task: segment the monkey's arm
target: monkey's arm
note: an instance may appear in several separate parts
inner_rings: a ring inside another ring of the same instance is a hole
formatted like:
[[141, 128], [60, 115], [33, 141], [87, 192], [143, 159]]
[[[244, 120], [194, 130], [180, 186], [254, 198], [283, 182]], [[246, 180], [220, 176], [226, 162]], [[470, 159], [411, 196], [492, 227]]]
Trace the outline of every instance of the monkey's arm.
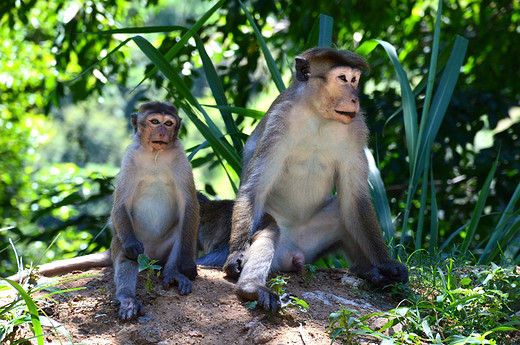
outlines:
[[134, 181], [136, 175], [133, 162], [126, 162], [124, 159], [123, 165], [126, 169], [122, 168], [119, 176], [117, 177], [118, 181], [114, 193], [114, 199], [113, 208], [111, 214], [110, 224], [114, 232], [114, 236], [117, 236], [121, 244], [123, 252], [129, 259], [137, 260], [138, 255], [144, 253], [144, 247], [141, 241], [137, 239], [130, 213], [131, 206], [133, 201], [132, 198], [135, 192], [135, 187], [138, 181]]
[[227, 275], [232, 278], [237, 279], [241, 271], [244, 254], [250, 246], [251, 237], [255, 232], [261, 221], [264, 214], [265, 201], [270, 190], [278, 177], [279, 172], [273, 169], [274, 173], [267, 177], [266, 169], [270, 168], [269, 163], [277, 160], [272, 156], [276, 153], [283, 157], [284, 148], [281, 139], [286, 129], [286, 124], [282, 118], [273, 118], [268, 112], [250, 138], [253, 142], [246, 142], [245, 161], [248, 165], [243, 167], [242, 179], [233, 210], [229, 255], [223, 268]]
[[369, 193], [367, 179], [367, 169], [366, 159], [363, 152], [358, 154], [360, 165], [352, 169], [343, 168], [338, 176], [337, 189], [341, 215], [344, 227], [349, 233], [348, 237], [352, 243], [347, 245], [348, 254], [353, 263], [351, 271], [379, 286], [383, 286], [397, 282], [408, 282], [408, 270], [403, 264], [391, 259], [386, 245], [383, 239], [382, 234]]
[[190, 186], [186, 199], [186, 203], [183, 224], [181, 232], [181, 242], [180, 265], [180, 272], [185, 275], [190, 279], [193, 280], [197, 275], [196, 259], [197, 235], [199, 224], [199, 204], [197, 200], [195, 187], [193, 183]]

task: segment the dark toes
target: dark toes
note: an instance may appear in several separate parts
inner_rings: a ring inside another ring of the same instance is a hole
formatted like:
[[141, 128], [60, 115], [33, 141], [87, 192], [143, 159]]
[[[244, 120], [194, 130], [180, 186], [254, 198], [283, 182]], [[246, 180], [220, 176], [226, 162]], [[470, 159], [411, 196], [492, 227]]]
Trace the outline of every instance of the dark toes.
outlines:
[[119, 315], [121, 319], [125, 321], [133, 319], [137, 317], [138, 315], [141, 316], [145, 315], [145, 311], [143, 306], [134, 298], [129, 297], [121, 300], [120, 302]]
[[163, 288], [166, 289], [173, 285], [177, 284], [179, 292], [181, 295], [185, 295], [191, 293], [193, 290], [193, 283], [185, 276], [179, 273], [175, 274], [177, 275], [167, 276], [163, 281]]
[[279, 310], [281, 305], [280, 300], [278, 296], [270, 292], [263, 289], [261, 289], [258, 293], [258, 302], [261, 307], [265, 310], [270, 311], [275, 311]]

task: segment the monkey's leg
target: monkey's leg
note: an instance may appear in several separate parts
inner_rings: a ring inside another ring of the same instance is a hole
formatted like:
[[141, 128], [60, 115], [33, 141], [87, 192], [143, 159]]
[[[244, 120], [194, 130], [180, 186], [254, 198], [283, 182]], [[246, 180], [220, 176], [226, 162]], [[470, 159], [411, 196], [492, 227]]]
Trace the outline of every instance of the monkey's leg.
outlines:
[[[163, 276], [163, 287], [167, 288], [173, 285], [177, 284], [180, 295], [185, 295], [192, 292], [193, 288], [193, 284], [190, 279], [183, 274], [179, 270], [179, 259], [182, 259], [182, 256], [180, 252], [182, 247], [179, 240], [177, 240], [174, 245], [170, 253], [162, 272]], [[196, 274], [192, 277], [195, 278]], [[195, 260], [192, 257], [191, 260]]]
[[266, 279], [271, 267], [272, 262], [279, 237], [279, 230], [275, 223], [259, 231], [253, 236], [251, 245], [246, 254], [244, 259], [242, 271], [236, 286], [236, 292], [239, 296], [249, 300], [257, 300], [260, 306], [267, 310], [277, 311], [280, 307], [280, 302], [279, 297], [271, 292], [265, 285]]
[[136, 287], [138, 271], [138, 265], [137, 261], [126, 258], [124, 254], [120, 251], [117, 255], [114, 261], [114, 277], [116, 288], [116, 297], [120, 303], [119, 314], [122, 320], [127, 320], [132, 319], [139, 315], [144, 315], [145, 311], [143, 306], [136, 298]]

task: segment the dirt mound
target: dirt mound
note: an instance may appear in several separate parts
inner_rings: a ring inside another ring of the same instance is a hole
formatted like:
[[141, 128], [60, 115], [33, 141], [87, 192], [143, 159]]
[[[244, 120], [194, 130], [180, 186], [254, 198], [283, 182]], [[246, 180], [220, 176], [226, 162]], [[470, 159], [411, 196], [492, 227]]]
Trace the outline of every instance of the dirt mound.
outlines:
[[[211, 268], [199, 268], [199, 275], [194, 282], [194, 291], [186, 296], [179, 295], [176, 289], [163, 290], [159, 277], [151, 278], [158, 291], [148, 292], [145, 288], [145, 275], [141, 273], [138, 283], [137, 297], [146, 308], [146, 315], [130, 322], [123, 322], [118, 319], [112, 268], [107, 268], [69, 274], [65, 278], [87, 273], [100, 275], [65, 283], [60, 288], [84, 287], [84, 289], [54, 296], [58, 303], [45, 309], [49, 316], [63, 325], [76, 343], [95, 344], [280, 344], [330, 344], [331, 340], [328, 335], [329, 315], [340, 310], [340, 304], [346, 308], [358, 310], [362, 314], [392, 309], [399, 303], [387, 293], [375, 292], [363, 281], [348, 274], [348, 270], [319, 270], [309, 282], [303, 277], [291, 277], [284, 287], [287, 292], [307, 302], [309, 306], [307, 313], [290, 307], [284, 316], [275, 315], [269, 318], [267, 313], [258, 308], [251, 310], [246, 309], [245, 302], [238, 299], [234, 293], [234, 283], [224, 278], [223, 270]], [[45, 343], [58, 343], [58, 338], [53, 335], [47, 335]], [[359, 339], [360, 344], [380, 343]]]

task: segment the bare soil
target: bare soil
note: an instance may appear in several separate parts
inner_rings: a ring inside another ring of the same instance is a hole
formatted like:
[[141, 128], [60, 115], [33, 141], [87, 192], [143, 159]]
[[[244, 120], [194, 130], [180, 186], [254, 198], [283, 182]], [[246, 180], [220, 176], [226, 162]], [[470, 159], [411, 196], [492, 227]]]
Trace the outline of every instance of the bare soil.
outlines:
[[[151, 277], [157, 291], [148, 292], [145, 288], [146, 275], [141, 272], [138, 283], [137, 296], [146, 308], [146, 315], [128, 323], [118, 319], [112, 268], [96, 269], [85, 272], [74, 272], [63, 278], [75, 277], [86, 273], [97, 275], [59, 285], [63, 289], [82, 287], [82, 290], [52, 296], [57, 301], [44, 309], [49, 316], [65, 327], [75, 343], [90, 344], [262, 344], [330, 344], [328, 316], [340, 310], [340, 305], [358, 311], [363, 315], [395, 308], [400, 301], [388, 293], [375, 291], [364, 281], [350, 275], [348, 270], [319, 270], [309, 283], [303, 276], [290, 277], [284, 290], [308, 303], [310, 309], [306, 312], [290, 307], [285, 314], [270, 316], [258, 307], [252, 310], [246, 309], [246, 301], [239, 300], [234, 292], [234, 282], [226, 279], [221, 269], [199, 267], [199, 275], [194, 282], [194, 292], [182, 297], [175, 288], [164, 290], [158, 277]], [[50, 334], [45, 337], [45, 344], [56, 344], [61, 343], [56, 335]], [[378, 344], [381, 341], [356, 338], [355, 344]], [[31, 336], [29, 329], [20, 329], [17, 336]], [[372, 323], [381, 325], [381, 320], [373, 319]], [[62, 335], [62, 343], [69, 343], [68, 339]]]

